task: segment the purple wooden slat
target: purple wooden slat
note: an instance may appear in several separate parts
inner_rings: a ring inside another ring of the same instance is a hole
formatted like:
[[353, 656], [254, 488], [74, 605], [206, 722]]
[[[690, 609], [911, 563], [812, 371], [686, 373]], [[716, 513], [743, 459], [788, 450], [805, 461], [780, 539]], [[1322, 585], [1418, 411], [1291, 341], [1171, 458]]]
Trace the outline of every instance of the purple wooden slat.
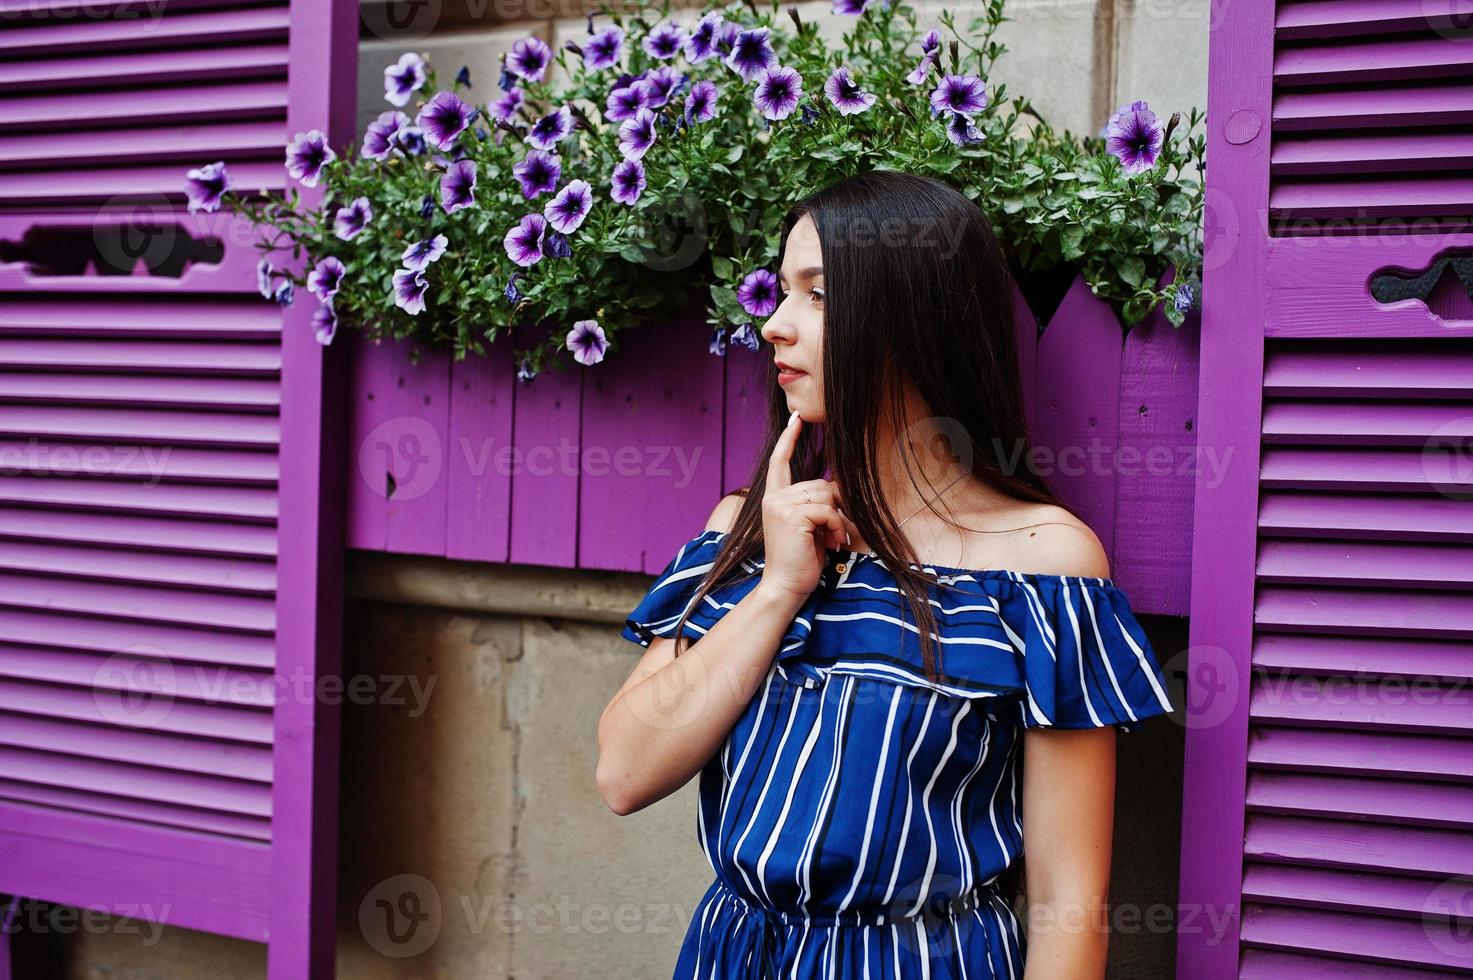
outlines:
[[[214, 299], [194, 296], [115, 297], [103, 298], [66, 296], [35, 299], [9, 299], [0, 309], [0, 335], [43, 332], [47, 337], [72, 336], [85, 340], [139, 336], [174, 340], [198, 338], [271, 340], [272, 346], [238, 346], [234, 350], [250, 356], [231, 358], [245, 367], [269, 354], [279, 366], [279, 352], [273, 352], [280, 333], [281, 309], [255, 296]], [[245, 250], [231, 250], [218, 266], [193, 267], [200, 269], [220, 269], [224, 287], [237, 292], [246, 275], [254, 276], [255, 262]], [[0, 236], [18, 240], [30, 226], [69, 227], [76, 217], [32, 216], [10, 223], [0, 216]], [[85, 277], [30, 277], [20, 280], [28, 292], [52, 278], [65, 278], [67, 287], [76, 288]], [[197, 238], [211, 233], [206, 226], [189, 222], [181, 214], [177, 222]], [[190, 279], [192, 269], [179, 282], [187, 282], [191, 291], [203, 286]], [[127, 288], [120, 277], [111, 277], [111, 289]], [[153, 292], [163, 288], [158, 280], [153, 282]], [[13, 268], [0, 266], [0, 275]]]
[[755, 355], [739, 345], [729, 345], [726, 356], [724, 436], [722, 446], [723, 461], [721, 485], [722, 492], [731, 492], [746, 486], [764, 441], [768, 408], [765, 380], [768, 359], [774, 355], [771, 346], [763, 345]]
[[[511, 483], [510, 561], [557, 567], [573, 567], [578, 561], [579, 504], [583, 403], [587, 371], [574, 363], [567, 371], [546, 370], [529, 383], [516, 385], [514, 395], [514, 444], [524, 457], [531, 453], [552, 453], [558, 465], [514, 473]], [[536, 331], [517, 334], [520, 345], [528, 348], [536, 341]]]
[[58, 812], [50, 808], [0, 802], [0, 868], [4, 868], [7, 889], [19, 895], [49, 895], [49, 900], [91, 907], [110, 907], [136, 919], [143, 904], [172, 924], [262, 942], [267, 941], [268, 910], [272, 908], [270, 881], [271, 849], [260, 842], [213, 839]]
[[422, 351], [419, 364], [409, 363], [410, 342], [384, 340], [380, 345], [361, 340], [353, 345], [353, 406], [348, 461], [351, 493], [350, 542], [354, 547], [433, 555], [444, 555], [447, 485], [445, 432], [448, 419], [450, 356], [445, 352]]
[[[36, 88], [91, 89], [95, 87], [132, 86], [160, 83], [199, 83], [216, 80], [235, 82], [251, 78], [283, 76], [287, 69], [287, 47], [284, 43], [197, 50], [180, 50], [5, 62], [0, 64], [0, 87], [9, 94]], [[275, 168], [280, 184], [283, 167], [279, 164]]]
[[7, 59], [70, 53], [80, 50], [101, 51], [142, 47], [161, 47], [175, 44], [193, 47], [229, 43], [245, 43], [286, 38], [289, 21], [285, 8], [226, 10], [173, 15], [159, 18], [141, 35], [137, 22], [130, 18], [97, 20], [71, 19], [51, 24], [42, 23], [23, 30], [11, 30], [0, 36], [0, 56]]
[[272, 602], [255, 597], [206, 593], [192, 593], [139, 586], [71, 580], [65, 582], [0, 573], [0, 604], [102, 616], [144, 620], [250, 632], [271, 632], [275, 624]]
[[1324, 402], [1276, 401], [1264, 406], [1262, 419], [1264, 441], [1273, 443], [1310, 442], [1325, 444], [1401, 445], [1424, 446], [1431, 435], [1467, 438], [1473, 435], [1473, 420], [1464, 406], [1457, 404], [1400, 404], [1390, 407], [1373, 403], [1344, 401]]
[[94, 93], [84, 100], [72, 95], [33, 95], [22, 98], [0, 99], [0, 126], [51, 127], [105, 124], [110, 125], [136, 120], [153, 125], [201, 119], [226, 119], [285, 115], [287, 90], [284, 79], [228, 85], [175, 88], [133, 88], [123, 91]]
[[60, 722], [35, 716], [5, 715], [5, 725], [0, 725], [0, 743], [23, 749], [97, 759], [113, 763], [134, 764], [259, 783], [269, 785], [271, 777], [271, 761], [269, 749], [147, 731], [132, 731], [110, 726], [81, 726], [71, 722]]
[[1250, 773], [1246, 801], [1250, 811], [1312, 817], [1360, 819], [1417, 826], [1463, 828], [1473, 827], [1473, 787], [1446, 783], [1417, 783], [1394, 780], [1369, 780], [1362, 778], [1296, 774]]
[[0, 569], [23, 574], [68, 575], [101, 578], [132, 583], [262, 594], [273, 594], [276, 586], [275, 568], [271, 563], [173, 555], [150, 555], [127, 551], [113, 551], [100, 548], [7, 542], [0, 550]]
[[1031, 438], [1036, 434], [1036, 421], [1039, 417], [1037, 405], [1037, 371], [1039, 338], [1038, 321], [1013, 277], [1009, 276], [1011, 286], [1020, 382], [1023, 390], [1025, 417]]
[[481, 561], [502, 562], [508, 559], [510, 543], [511, 487], [513, 467], [556, 465], [557, 457], [550, 453], [539, 454], [534, 460], [514, 453], [513, 422], [516, 379], [510, 343], [503, 340], [491, 346], [485, 357], [470, 356], [452, 364], [446, 462], [448, 486], [445, 557]]
[[122, 344], [112, 341], [13, 339], [0, 339], [0, 367], [8, 369], [29, 369], [56, 368], [78, 370], [154, 372], [162, 373], [179, 372], [217, 374], [271, 376], [280, 371], [280, 355], [275, 345], [198, 342], [173, 343], [141, 341]]
[[1289, 629], [1306, 632], [1333, 632], [1366, 635], [1377, 634], [1458, 638], [1473, 636], [1473, 595], [1435, 592], [1417, 593], [1415, 602], [1408, 595], [1385, 588], [1366, 590], [1259, 585], [1254, 619], [1262, 628]]
[[89, 723], [230, 740], [267, 746], [272, 745], [272, 717], [269, 711], [185, 702], [168, 703], [164, 712], [139, 711], [135, 701], [122, 694], [0, 680], [0, 707], [10, 712], [73, 720]]
[[1194, 312], [1179, 329], [1172, 326], [1159, 309], [1126, 336], [1120, 379], [1119, 440], [1120, 449], [1114, 546], [1111, 558], [1113, 578], [1130, 597], [1132, 606], [1138, 612], [1182, 616], [1188, 613], [1190, 598], [1192, 491], [1195, 467], [1207, 464], [1196, 457], [1195, 423], [1197, 414], [1200, 317]]
[[1245, 949], [1239, 980], [1454, 980], [1467, 976], [1460, 973], [1399, 968], [1380, 963], [1353, 962], [1337, 957], [1320, 957], [1257, 949]]
[[1443, 492], [1455, 489], [1460, 493], [1473, 488], [1473, 474], [1466, 473], [1458, 455], [1452, 452], [1427, 452], [1430, 445], [1403, 450], [1365, 449], [1342, 450], [1319, 448], [1293, 448], [1265, 446], [1262, 456], [1262, 485], [1266, 488], [1285, 488], [1305, 490], [1331, 490], [1425, 492], [1435, 488]]
[[1473, 539], [1473, 516], [1464, 502], [1451, 499], [1405, 497], [1390, 495], [1357, 498], [1314, 493], [1290, 494], [1268, 492], [1264, 496], [1258, 515], [1259, 528], [1266, 534], [1288, 534], [1312, 537], [1390, 539], [1459, 542]]
[[1442, 876], [1473, 873], [1473, 838], [1463, 832], [1366, 824], [1350, 821], [1319, 820], [1261, 815], [1248, 817], [1244, 853], [1253, 858], [1309, 865]]
[[274, 662], [273, 646], [269, 638], [258, 634], [222, 633], [155, 622], [93, 619], [0, 607], [0, 634], [10, 643], [42, 645], [101, 652], [106, 655], [120, 653], [229, 665], [247, 668], [270, 668]]
[[1331, 955], [1361, 958], [1380, 963], [1407, 963], [1438, 967], [1466, 968], [1465, 951], [1457, 935], [1445, 928], [1439, 929], [1433, 923], [1349, 915], [1337, 913], [1250, 905], [1244, 912], [1243, 941], [1253, 945], [1289, 950], [1311, 949]]
[[1364, 673], [1437, 678], [1473, 681], [1473, 652], [1466, 644], [1401, 638], [1283, 634], [1264, 633], [1254, 640], [1253, 662], [1256, 666], [1322, 674], [1345, 674]]
[[129, 483], [113, 483], [96, 480], [57, 480], [44, 477], [10, 477], [0, 482], [0, 504], [62, 506], [196, 517], [219, 517], [245, 521], [268, 522], [277, 515], [277, 494], [271, 490], [255, 488], [161, 484], [157, 486]]
[[1326, 136], [1322, 135], [1277, 137], [1272, 156], [1271, 171], [1275, 176], [1310, 176], [1355, 173], [1396, 173], [1409, 174], [1466, 167], [1473, 162], [1473, 137], [1465, 133], [1386, 133]]
[[1074, 282], [1038, 342], [1034, 442], [1037, 451], [1049, 451], [1043, 462], [1043, 473], [1052, 489], [1067, 502], [1077, 507], [1108, 553], [1113, 553], [1117, 495], [1121, 369], [1123, 355], [1121, 326], [1109, 309], [1095, 299], [1082, 277]]
[[1461, 738], [1267, 727], [1257, 727], [1251, 737], [1248, 759], [1255, 767], [1310, 771], [1473, 781], [1473, 753], [1467, 752], [1467, 743]]
[[1273, 122], [1275, 131], [1288, 133], [1324, 129], [1375, 129], [1392, 126], [1463, 125], [1473, 121], [1473, 84], [1457, 84], [1446, 86], [1415, 85], [1384, 88], [1285, 92], [1274, 97]]
[[[725, 398], [725, 360], [709, 353], [703, 310], [692, 308], [662, 331], [663, 347], [655, 358], [656, 372], [645, 380], [647, 393], [660, 400], [647, 407], [641, 434], [644, 440], [643, 489], [639, 496], [644, 518], [643, 571], [653, 574], [660, 572], [679, 548], [703, 527], [712, 509], [723, 494], [722, 459]], [[580, 542], [588, 539], [580, 532]]]
[[1382, 40], [1365, 43], [1282, 48], [1274, 59], [1273, 75], [1278, 84], [1297, 85], [1338, 83], [1345, 84], [1379, 81], [1399, 81], [1448, 77], [1466, 78], [1473, 65], [1473, 53], [1463, 50], [1466, 46], [1448, 42], [1439, 36], [1422, 38]]
[[58, 408], [39, 406], [8, 406], [0, 420], [0, 432], [53, 437], [176, 444], [269, 449], [275, 447], [281, 433], [275, 416], [247, 414], [222, 415], [139, 409]]
[[276, 557], [276, 529], [264, 524], [252, 525], [197, 520], [190, 522], [113, 513], [76, 513], [7, 507], [0, 510], [0, 538], [61, 541], [188, 553], [234, 555], [269, 558]]
[[1293, 182], [1277, 181], [1269, 200], [1270, 211], [1278, 218], [1334, 218], [1352, 214], [1363, 217], [1408, 216], [1459, 216], [1465, 214], [1473, 200], [1473, 178], [1457, 175], [1428, 175], [1424, 177]]
[[115, 653], [105, 656], [56, 648], [21, 647], [0, 643], [0, 675], [24, 680], [118, 691], [139, 691], [169, 698], [263, 708], [271, 707], [276, 696], [267, 672], [241, 670], [226, 666], [180, 663], [162, 667], [163, 661], [154, 658]]
[[215, 410], [274, 411], [280, 403], [280, 388], [276, 381], [226, 378], [156, 377], [101, 377], [78, 374], [47, 373], [27, 375], [13, 374], [0, 377], [0, 400], [38, 400], [53, 404], [72, 402], [125, 405], [133, 407], [206, 408]]
[[1281, 41], [1349, 37], [1360, 35], [1374, 36], [1387, 33], [1424, 31], [1430, 28], [1450, 26], [1449, 15], [1438, 18], [1433, 10], [1418, 0], [1377, 0], [1375, 4], [1358, 3], [1353, 0], [1318, 0], [1291, 2], [1287, 0], [1279, 5], [1276, 20], [1276, 37]]
[[[283, 312], [282, 480], [280, 586], [277, 597], [277, 670], [284, 678], [341, 676], [342, 587], [345, 529], [341, 508], [351, 476], [343, 466], [348, 356], [345, 344], [321, 347], [311, 331], [312, 304], [298, 302]], [[335, 958], [339, 819], [337, 789], [340, 766], [340, 705], [336, 699], [287, 697], [274, 709], [271, 904], [267, 971], [270, 980], [332, 977]], [[332, 145], [343, 147], [353, 134], [357, 75], [358, 5], [348, 0], [291, 0], [291, 96], [287, 132], [323, 129]], [[303, 192], [306, 208], [320, 204], [322, 187]], [[442, 384], [440, 411], [448, 401]]]
[[1326, 869], [1253, 863], [1244, 869], [1244, 898], [1286, 905], [1303, 905], [1341, 911], [1399, 915], [1416, 917], [1432, 906], [1427, 903], [1441, 882], [1435, 879], [1424, 879]]
[[0, 469], [10, 474], [22, 473], [52, 477], [83, 475], [147, 480], [180, 480], [273, 486], [278, 478], [275, 454], [262, 452], [227, 450], [205, 450], [171, 446], [166, 454], [160, 449], [148, 454], [138, 445], [111, 446], [93, 442], [84, 447], [64, 442], [44, 441], [33, 437], [23, 442], [0, 439]]
[[1378, 587], [1386, 588], [1405, 587], [1440, 589], [1464, 589], [1473, 587], [1473, 554], [1467, 548], [1418, 545], [1396, 545], [1377, 542], [1266, 540], [1260, 544], [1257, 574], [1260, 583]]
[[215, 778], [141, 766], [121, 765], [90, 759], [15, 749], [0, 745], [0, 777], [47, 786], [63, 787], [179, 805], [187, 805], [237, 814], [262, 817], [270, 815], [270, 787], [258, 783]]
[[1255, 216], [1267, 212], [1269, 143], [1267, 124], [1271, 117], [1274, 4], [1269, 0], [1246, 0], [1220, 7], [1209, 29], [1208, 111], [1221, 121], [1206, 130], [1207, 153], [1214, 162], [1205, 179], [1215, 204], [1204, 211], [1203, 296], [1232, 297], [1232, 302], [1204, 302], [1201, 315], [1199, 406], [1195, 428], [1199, 457], [1232, 461], [1219, 473], [1199, 464], [1195, 476], [1189, 651], [1184, 694], [1187, 728], [1183, 776], [1178, 921], [1210, 909], [1222, 916], [1220, 928], [1178, 931], [1176, 976], [1196, 980], [1237, 980], [1238, 968], [1245, 782], [1256, 535], [1253, 531], [1256, 504], [1263, 345], [1258, 335], [1267, 316], [1264, 282], [1265, 234]]
[[75, 811], [79, 814], [94, 814], [159, 825], [165, 830], [199, 831], [266, 842], [270, 841], [270, 823], [268, 819], [118, 797], [102, 794], [0, 779], [0, 800], [17, 802]]
[[89, 129], [75, 132], [26, 134], [0, 138], [0, 169], [15, 169], [49, 166], [58, 154], [80, 156], [91, 162], [122, 163], [159, 161], [173, 159], [193, 161], [208, 155], [212, 158], [273, 157], [280, 153], [288, 138], [281, 120], [257, 121], [176, 124], [164, 126], [109, 130]]
[[1256, 723], [1434, 734], [1458, 734], [1473, 727], [1473, 694], [1455, 684], [1435, 689], [1427, 680], [1414, 687], [1409, 683], [1398, 685], [1383, 693], [1370, 684], [1357, 685], [1349, 679], [1337, 679], [1322, 686], [1299, 678], [1275, 678], [1256, 681], [1251, 691], [1250, 712]]
[[[135, 205], [128, 203], [138, 198], [155, 203], [162, 197], [182, 204], [184, 200], [180, 171], [177, 165], [127, 167], [77, 168], [39, 172], [0, 172], [0, 202], [10, 207], [94, 202], [114, 207]], [[278, 162], [240, 161], [232, 163], [227, 167], [238, 187], [281, 192], [287, 187], [283, 166]]]

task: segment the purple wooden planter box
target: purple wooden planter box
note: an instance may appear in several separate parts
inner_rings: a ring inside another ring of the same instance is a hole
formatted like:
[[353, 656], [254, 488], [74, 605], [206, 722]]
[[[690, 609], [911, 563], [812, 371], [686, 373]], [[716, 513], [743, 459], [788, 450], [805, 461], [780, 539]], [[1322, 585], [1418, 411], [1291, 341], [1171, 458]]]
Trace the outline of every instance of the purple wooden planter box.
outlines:
[[[736, 346], [723, 358], [709, 354], [703, 313], [696, 307], [674, 322], [631, 331], [620, 354], [595, 367], [545, 372], [528, 385], [516, 382], [507, 345], [498, 343], [487, 357], [454, 362], [448, 354], [427, 350], [411, 365], [408, 342], [371, 343], [352, 333], [350, 431], [349, 546], [363, 549], [486, 561], [657, 573], [702, 524], [719, 495], [743, 484], [762, 432], [761, 356]], [[1017, 327], [1033, 431], [1058, 492], [1081, 510], [1112, 556], [1112, 572], [1140, 612], [1181, 615], [1187, 612], [1196, 437], [1198, 331], [1195, 317], [1176, 330], [1159, 313], [1125, 337], [1110, 310], [1077, 279], [1040, 337], [1033, 316], [1025, 312]]]

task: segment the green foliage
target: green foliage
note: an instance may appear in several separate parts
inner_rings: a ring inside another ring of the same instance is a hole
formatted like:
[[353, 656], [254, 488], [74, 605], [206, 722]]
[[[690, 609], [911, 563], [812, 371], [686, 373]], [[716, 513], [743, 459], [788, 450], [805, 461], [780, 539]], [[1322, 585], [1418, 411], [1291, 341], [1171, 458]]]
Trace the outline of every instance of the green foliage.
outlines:
[[[816, 27], [774, 4], [709, 2], [698, 11], [680, 11], [687, 31], [701, 14], [715, 12], [745, 28], [768, 26], [778, 63], [799, 71], [808, 118], [801, 109], [769, 125], [753, 103], [754, 83], [744, 83], [720, 53], [698, 64], [656, 61], [639, 43], [671, 11], [646, 0], [599, 17], [596, 31], [611, 21], [626, 30], [621, 65], [592, 72], [568, 49], [553, 52], [564, 78], [549, 70], [541, 82], [516, 79], [526, 98], [512, 123], [522, 127], [567, 103], [585, 120], [556, 149], [563, 165], [559, 187], [578, 177], [592, 184], [594, 201], [587, 219], [569, 238], [573, 255], [518, 268], [504, 252], [503, 238], [525, 213], [540, 213], [550, 194], [527, 200], [511, 170], [529, 148], [520, 133], [495, 128], [485, 105], [502, 94], [487, 78], [453, 90], [482, 110], [456, 148], [479, 167], [475, 205], [448, 215], [439, 204], [439, 181], [450, 160], [435, 151], [374, 161], [343, 148], [323, 173], [323, 204], [304, 211], [296, 194], [264, 199], [227, 194], [227, 205], [276, 230], [275, 245], [315, 262], [331, 254], [345, 263], [346, 277], [333, 303], [343, 325], [377, 336], [410, 337], [464, 357], [519, 325], [562, 325], [517, 334], [519, 358], [533, 372], [553, 358], [573, 320], [596, 317], [617, 351], [621, 331], [667, 317], [697, 295], [708, 295], [708, 322], [718, 329], [756, 321], [737, 300], [736, 286], [754, 268], [775, 269], [780, 218], [795, 200], [837, 179], [872, 169], [905, 170], [947, 180], [983, 208], [1014, 263], [1031, 272], [1072, 265], [1129, 328], [1162, 303], [1173, 324], [1182, 322], [1176, 291], [1200, 275], [1203, 139], [1200, 113], [1192, 108], [1184, 127], [1173, 113], [1156, 165], [1130, 175], [1101, 139], [1053, 129], [1024, 99], [989, 81], [986, 109], [972, 118], [982, 140], [958, 147], [929, 107], [929, 95], [943, 73], [988, 77], [1003, 47], [993, 36], [1004, 17], [1002, 0], [961, 28], [943, 11], [937, 65], [918, 86], [905, 78], [921, 59], [916, 11], [898, 0], [846, 19], [842, 45], [827, 44]], [[610, 176], [621, 159], [616, 123], [603, 119], [605, 100], [621, 71], [636, 75], [663, 63], [718, 86], [716, 118], [677, 128], [688, 83], [658, 112], [655, 144], [643, 157], [648, 183], [636, 206], [610, 198]], [[394, 304], [391, 279], [406, 245], [438, 234], [448, 237], [448, 251], [425, 272], [430, 284], [424, 312], [412, 316]], [[841, 63], [877, 102], [864, 112], [842, 116], [823, 93], [824, 80]], [[351, 243], [333, 233], [335, 209], [360, 196], [370, 199], [375, 218]], [[411, 116], [439, 89], [433, 68], [405, 112]], [[513, 304], [503, 292], [514, 271], [521, 297]], [[1176, 281], [1158, 289], [1157, 281], [1170, 265], [1177, 269]], [[426, 196], [434, 200], [428, 219], [421, 214]], [[289, 276], [303, 286], [306, 268]]]

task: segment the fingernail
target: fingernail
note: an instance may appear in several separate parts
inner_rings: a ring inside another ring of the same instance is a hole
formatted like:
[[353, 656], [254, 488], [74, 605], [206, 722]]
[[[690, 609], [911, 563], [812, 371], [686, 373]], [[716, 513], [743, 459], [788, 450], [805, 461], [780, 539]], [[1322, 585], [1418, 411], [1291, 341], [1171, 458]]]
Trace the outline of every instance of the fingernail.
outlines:
[[799, 416], [798, 411], [794, 410], [791, 414], [787, 424], [788, 426], [792, 426], [798, 420]]

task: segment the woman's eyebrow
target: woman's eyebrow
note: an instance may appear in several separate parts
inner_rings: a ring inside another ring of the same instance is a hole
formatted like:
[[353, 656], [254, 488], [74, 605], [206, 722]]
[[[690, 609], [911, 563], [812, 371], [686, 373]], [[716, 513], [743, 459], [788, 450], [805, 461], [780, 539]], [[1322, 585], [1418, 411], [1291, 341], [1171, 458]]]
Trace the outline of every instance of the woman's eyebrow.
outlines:
[[[823, 275], [823, 270], [822, 266], [811, 266], [797, 271], [797, 278], [802, 279], [809, 279]], [[779, 271], [779, 279], [786, 279], [783, 273]]]

